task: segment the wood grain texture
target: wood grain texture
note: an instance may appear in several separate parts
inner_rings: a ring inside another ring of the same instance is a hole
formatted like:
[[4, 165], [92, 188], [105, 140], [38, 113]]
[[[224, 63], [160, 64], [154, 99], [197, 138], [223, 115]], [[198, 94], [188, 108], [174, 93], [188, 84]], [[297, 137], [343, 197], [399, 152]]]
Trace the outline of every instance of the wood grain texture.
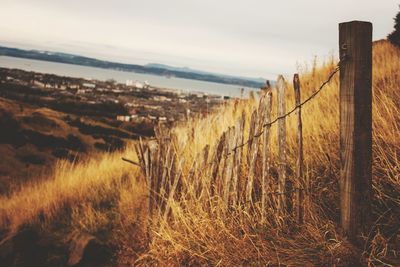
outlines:
[[340, 181], [341, 195], [341, 225], [345, 232], [353, 243], [357, 243], [358, 238], [362, 231], [367, 231], [370, 217], [372, 188], [371, 183], [372, 176], [371, 172], [372, 152], [372, 38], [372, 24], [368, 22], [353, 21], [339, 24], [339, 44], [341, 61], [340, 72], [340, 141], [341, 163], [341, 177]]
[[222, 156], [226, 141], [226, 132], [224, 132], [221, 136], [219, 140], [214, 149], [214, 153], [212, 158], [211, 173], [210, 189], [211, 195], [215, 195], [217, 191], [216, 192], [217, 186], [217, 179], [219, 171], [220, 161], [221, 163]]
[[232, 178], [234, 163], [234, 159], [233, 155], [229, 156], [226, 155], [230, 152], [231, 152], [234, 147], [235, 139], [235, 128], [234, 126], [229, 128], [227, 135], [228, 136], [226, 145], [227, 151], [225, 158], [225, 163], [224, 167], [225, 171], [223, 176], [224, 182], [222, 190], [223, 198], [225, 206], [225, 210], [227, 210], [229, 203], [231, 192], [232, 182]]
[[184, 158], [181, 158], [179, 161], [178, 165], [177, 163], [177, 171], [174, 176], [173, 183], [172, 182], [171, 188], [169, 192], [169, 195], [167, 196], [166, 205], [163, 217], [164, 221], [167, 220], [167, 219], [170, 214], [170, 210], [172, 205], [175, 200], [175, 196], [178, 185], [181, 178], [183, 165], [184, 165]]
[[295, 201], [296, 218], [298, 223], [301, 224], [304, 222], [304, 194], [306, 189], [306, 185], [304, 180], [303, 145], [302, 120], [301, 113], [301, 109], [300, 105], [301, 101], [300, 82], [299, 75], [295, 73], [293, 80], [294, 93], [295, 99], [295, 103], [296, 107], [298, 107], [296, 111], [297, 127], [296, 137], [297, 147], [296, 173], [296, 187], [298, 188], [296, 191], [296, 203]]
[[198, 179], [197, 184], [198, 182], [198, 187], [196, 192], [198, 200], [199, 198], [200, 200], [203, 196], [205, 191], [207, 191], [209, 187], [207, 185], [207, 180], [205, 176], [207, 176], [209, 164], [208, 163], [208, 158], [210, 147], [208, 144], [203, 148], [202, 153], [202, 159], [200, 163], [199, 164], [200, 167], [199, 172], [199, 176], [202, 179]]
[[[233, 205], [236, 205], [240, 199], [240, 198], [242, 194], [241, 177], [242, 171], [241, 167], [242, 163], [243, 148], [239, 146], [234, 152], [234, 170], [232, 186], [232, 190], [234, 191], [234, 195], [232, 197], [232, 201]], [[243, 112], [236, 124], [236, 140], [235, 145], [236, 147], [243, 143], [244, 139], [244, 132], [245, 120], [246, 116], [244, 112]]]
[[[278, 165], [279, 163], [278, 170], [279, 177], [278, 180], [278, 190], [279, 194], [278, 207], [278, 212], [282, 217], [285, 213], [286, 206], [286, 202], [285, 189], [287, 176], [286, 171], [286, 118], [278, 119]], [[286, 87], [286, 83], [282, 75], [279, 75], [277, 80], [278, 108], [278, 117], [285, 115], [286, 111], [286, 104], [285, 97]]]
[[253, 140], [251, 137], [254, 136], [256, 130], [257, 118], [257, 109], [255, 109], [252, 114], [251, 116], [249, 128], [249, 133], [248, 137], [249, 141], [247, 147], [247, 164], [250, 165], [251, 155], [252, 155], [251, 151]]
[[[267, 212], [267, 208], [269, 185], [270, 181], [269, 180], [269, 173], [271, 162], [270, 134], [270, 126], [264, 127], [264, 131], [262, 136], [263, 140], [262, 165], [261, 191], [261, 203], [262, 217], [262, 221], [265, 221]], [[265, 109], [264, 124], [271, 123], [272, 99], [272, 92], [270, 87], [266, 90], [265, 101]]]
[[259, 118], [257, 118], [261, 115], [255, 109], [254, 111], [251, 118], [251, 120], [249, 138], [254, 137], [251, 142], [249, 142], [248, 147], [248, 156], [249, 172], [247, 180], [246, 191], [246, 203], [248, 207], [251, 207], [253, 200], [253, 194], [255, 174], [255, 166], [258, 149], [259, 139], [259, 137], [255, 137], [254, 138], [255, 133], [258, 133], [259, 129]]

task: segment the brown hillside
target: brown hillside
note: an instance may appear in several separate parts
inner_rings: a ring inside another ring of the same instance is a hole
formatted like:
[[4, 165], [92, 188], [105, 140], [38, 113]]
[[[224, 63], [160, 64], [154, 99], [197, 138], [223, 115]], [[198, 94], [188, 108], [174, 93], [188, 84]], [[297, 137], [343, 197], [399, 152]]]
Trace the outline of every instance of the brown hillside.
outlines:
[[15, 101], [0, 98], [0, 153], [1, 157], [0, 166], [0, 193], [8, 192], [13, 187], [26, 181], [47, 176], [52, 172], [55, 161], [62, 159], [76, 160], [94, 152], [113, 149], [112, 143], [114, 142], [116, 147], [122, 147], [124, 142], [120, 139], [130, 137], [130, 133], [104, 124], [87, 119], [83, 120], [75, 116], [56, 111], [46, 108], [42, 108]]
[[[271, 223], [282, 220], [271, 210], [267, 211], [267, 220], [262, 220], [256, 210], [249, 213], [240, 205], [226, 213], [226, 206], [219, 196], [212, 196], [208, 190], [198, 199], [192, 186], [208, 179], [207, 174], [197, 167], [197, 159], [206, 145], [215, 146], [222, 133], [235, 124], [243, 112], [249, 122], [251, 114], [258, 106], [257, 98], [229, 103], [205, 119], [194, 119], [173, 129], [173, 150], [178, 156], [182, 173], [181, 193], [167, 199], [166, 203], [170, 208], [169, 217], [155, 212], [151, 222], [147, 213], [148, 193], [145, 189], [144, 174], [138, 167], [121, 161], [121, 155], [137, 161], [133, 148], [129, 146], [122, 152], [106, 153], [75, 164], [67, 161], [60, 161], [53, 174], [44, 181], [24, 186], [8, 196], [0, 197], [0, 240], [15, 240], [24, 228], [32, 229], [39, 236], [54, 236], [53, 245], [60, 245], [64, 250], [58, 252], [44, 250], [53, 256], [38, 260], [42, 266], [66, 265], [68, 258], [69, 237], [75, 233], [89, 233], [105, 243], [112, 251], [111, 265], [120, 266], [400, 266], [400, 143], [398, 138], [400, 125], [400, 49], [385, 41], [373, 44], [373, 200], [372, 206], [373, 226], [369, 234], [363, 237], [365, 245], [358, 248], [350, 244], [342, 234], [339, 225], [339, 130], [338, 76], [314, 99], [303, 107], [304, 146], [306, 173], [311, 185], [307, 222], [302, 226], [288, 223], [289, 227]], [[302, 93], [304, 99], [315, 91], [334, 69], [337, 62], [333, 60], [311, 68], [305, 67], [300, 70]], [[292, 115], [287, 122], [287, 150], [289, 179], [294, 180], [293, 170], [296, 152], [295, 121]], [[27, 256], [32, 255], [15, 245], [14, 249], [0, 255], [6, 262], [29, 262]], [[271, 127], [271, 149], [274, 162], [271, 169], [276, 168], [276, 126]], [[287, 109], [294, 107], [293, 89], [288, 82]], [[26, 247], [36, 247], [46, 243], [46, 238], [26, 242]], [[246, 181], [250, 167], [243, 159], [241, 180]], [[5, 243], [0, 243], [0, 251], [6, 252]], [[249, 134], [249, 126], [246, 122], [245, 139]], [[256, 172], [260, 173], [261, 164], [257, 164]], [[292, 77], [286, 77], [289, 82]]]

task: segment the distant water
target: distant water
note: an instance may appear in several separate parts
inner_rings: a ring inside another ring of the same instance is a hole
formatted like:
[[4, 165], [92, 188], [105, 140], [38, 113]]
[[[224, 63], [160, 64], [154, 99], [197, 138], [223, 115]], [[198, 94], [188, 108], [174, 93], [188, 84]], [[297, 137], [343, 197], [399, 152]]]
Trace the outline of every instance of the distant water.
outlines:
[[151, 85], [157, 87], [167, 88], [193, 92], [202, 92], [210, 94], [214, 94], [235, 97], [239, 97], [241, 88], [244, 88], [244, 96], [247, 96], [249, 91], [258, 89], [245, 87], [237, 85], [231, 85], [211, 82], [187, 79], [173, 77], [169, 78], [162, 76], [148, 74], [144, 74], [91, 67], [69, 64], [51, 62], [4, 56], [0, 56], [0, 67], [20, 69], [30, 71], [53, 74], [61, 76], [101, 80], [113, 79], [121, 83], [125, 83], [128, 80], [136, 80], [142, 83], [146, 81]]

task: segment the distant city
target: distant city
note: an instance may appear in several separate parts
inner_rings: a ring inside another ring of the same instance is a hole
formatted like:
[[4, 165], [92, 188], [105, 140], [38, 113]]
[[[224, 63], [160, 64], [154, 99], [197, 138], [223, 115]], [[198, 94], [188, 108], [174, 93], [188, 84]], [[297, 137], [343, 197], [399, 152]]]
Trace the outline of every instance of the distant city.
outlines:
[[206, 114], [213, 106], [231, 98], [227, 96], [211, 95], [199, 92], [190, 93], [171, 89], [154, 87], [146, 82], [127, 80], [125, 84], [119, 83], [112, 79], [105, 81], [81, 79], [12, 69], [0, 68], [0, 97], [18, 100], [28, 103], [40, 104], [60, 111], [83, 115], [100, 116], [114, 120], [136, 123], [169, 123], [186, 119], [191, 114]]

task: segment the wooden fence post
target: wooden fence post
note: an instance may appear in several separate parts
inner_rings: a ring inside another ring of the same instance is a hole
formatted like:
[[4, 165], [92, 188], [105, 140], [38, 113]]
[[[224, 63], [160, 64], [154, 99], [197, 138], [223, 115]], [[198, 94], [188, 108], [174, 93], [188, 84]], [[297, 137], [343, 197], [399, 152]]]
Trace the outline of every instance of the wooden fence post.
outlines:
[[360, 234], [368, 229], [371, 204], [372, 187], [371, 183], [372, 177], [371, 169], [372, 155], [372, 44], [372, 24], [368, 22], [353, 21], [339, 24], [339, 43], [341, 63], [340, 68], [340, 138], [341, 172], [340, 186], [341, 192], [341, 225], [350, 240], [354, 243], [358, 243]]
[[[278, 120], [278, 165], [278, 171], [279, 175], [278, 184], [278, 207], [277, 207], [279, 215], [283, 217], [285, 213], [286, 207], [286, 154], [286, 119], [285, 117]], [[285, 95], [286, 87], [286, 83], [282, 75], [279, 75], [277, 81], [278, 106], [278, 117], [284, 116], [286, 112]]]
[[[269, 174], [271, 164], [271, 160], [270, 137], [270, 125], [264, 127], [263, 138], [263, 151], [262, 155], [263, 159], [262, 164], [262, 174], [261, 187], [262, 197], [261, 201], [262, 217], [262, 222], [265, 222], [265, 220], [267, 213], [268, 191], [270, 188], [269, 186], [271, 178], [270, 179]], [[272, 92], [270, 86], [266, 91], [266, 100], [265, 98], [266, 104], [264, 122], [262, 122], [266, 124], [271, 122], [272, 100]]]
[[[241, 167], [242, 163], [243, 148], [239, 147], [233, 152], [234, 154], [234, 168], [233, 189], [232, 188], [233, 192], [232, 200], [233, 206], [235, 206], [241, 201], [242, 191], [241, 179], [242, 171]], [[244, 111], [242, 111], [242, 115], [237, 122], [236, 127], [237, 134], [236, 132], [236, 140], [235, 147], [240, 146], [238, 145], [243, 144], [244, 140], [244, 129], [246, 116]]]
[[295, 104], [297, 108], [296, 114], [297, 116], [297, 134], [296, 138], [297, 142], [298, 150], [296, 166], [296, 175], [297, 181], [296, 186], [298, 187], [296, 191], [296, 215], [298, 223], [301, 224], [304, 222], [304, 196], [306, 188], [304, 180], [303, 168], [303, 143], [302, 126], [301, 109], [300, 105], [301, 101], [300, 84], [299, 75], [295, 74], [293, 79], [293, 83], [295, 98]]

